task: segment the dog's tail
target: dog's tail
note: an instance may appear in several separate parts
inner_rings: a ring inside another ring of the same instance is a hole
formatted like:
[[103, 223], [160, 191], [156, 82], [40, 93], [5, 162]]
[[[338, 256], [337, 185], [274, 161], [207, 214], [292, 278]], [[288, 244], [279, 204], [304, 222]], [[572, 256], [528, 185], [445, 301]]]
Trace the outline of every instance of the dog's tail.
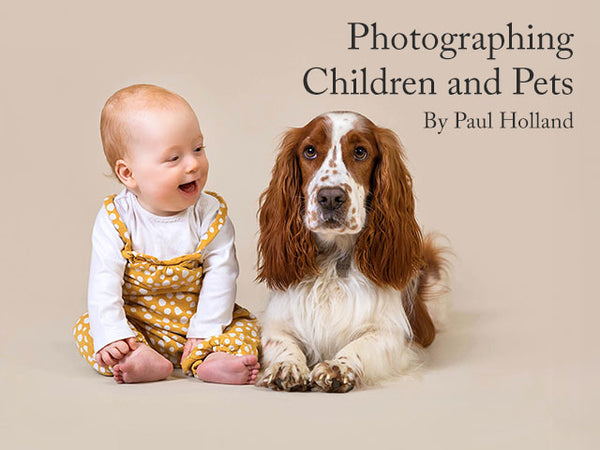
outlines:
[[452, 253], [449, 247], [439, 241], [448, 240], [439, 234], [429, 233], [424, 236], [422, 250], [422, 254], [424, 263], [412, 289], [412, 295], [407, 295], [405, 307], [413, 334], [413, 341], [423, 347], [429, 346], [435, 338], [436, 332], [442, 330], [446, 324], [448, 304], [444, 297], [449, 292], [449, 278], [450, 264], [449, 259]]

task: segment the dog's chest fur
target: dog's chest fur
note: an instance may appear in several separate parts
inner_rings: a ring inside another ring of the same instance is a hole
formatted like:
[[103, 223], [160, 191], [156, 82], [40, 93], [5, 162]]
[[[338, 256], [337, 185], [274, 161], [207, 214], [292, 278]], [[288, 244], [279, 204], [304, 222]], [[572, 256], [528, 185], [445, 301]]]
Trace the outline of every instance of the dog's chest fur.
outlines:
[[289, 306], [292, 313], [290, 318], [295, 330], [296, 338], [303, 344], [309, 365], [327, 359], [332, 359], [340, 349], [373, 326], [377, 310], [383, 307], [381, 300], [371, 282], [358, 272], [350, 257], [327, 260], [321, 264], [322, 272], [318, 277], [304, 281], [290, 292], [285, 301], [294, 302]]
[[266, 324], [271, 319], [277, 321], [283, 320], [287, 325], [288, 332], [296, 338], [304, 351], [309, 367], [321, 361], [331, 359], [344, 347], [359, 337], [374, 330], [389, 329], [404, 329], [405, 333], [410, 334], [410, 329], [402, 304], [402, 292], [389, 288], [378, 287], [357, 269], [353, 259], [355, 236], [334, 236], [332, 240], [327, 236], [317, 236], [319, 251], [317, 262], [321, 270], [318, 276], [305, 279], [297, 285], [282, 291], [275, 291], [264, 314]]

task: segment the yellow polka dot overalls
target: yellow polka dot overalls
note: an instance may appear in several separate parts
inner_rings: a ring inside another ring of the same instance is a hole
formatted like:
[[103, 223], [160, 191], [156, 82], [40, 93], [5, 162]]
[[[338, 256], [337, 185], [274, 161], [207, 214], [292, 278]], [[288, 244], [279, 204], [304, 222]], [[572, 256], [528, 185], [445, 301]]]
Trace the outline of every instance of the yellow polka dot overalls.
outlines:
[[[122, 255], [127, 261], [125, 270], [123, 290], [124, 308], [128, 322], [138, 341], [150, 346], [172, 362], [178, 368], [186, 339], [187, 325], [195, 312], [202, 283], [203, 250], [215, 237], [224, 223], [227, 213], [227, 206], [221, 197], [212, 192], [206, 192], [220, 201], [220, 208], [214, 221], [204, 235], [194, 253], [165, 261], [133, 251], [129, 233], [120, 218], [114, 204], [114, 195], [103, 200], [105, 208], [124, 244]], [[236, 355], [258, 355], [260, 342], [258, 321], [250, 312], [236, 304], [233, 312], [232, 321], [219, 336], [208, 337], [192, 350], [181, 366], [186, 374], [192, 376], [196, 374], [196, 369], [208, 354], [215, 352], [224, 352]], [[94, 348], [89, 326], [89, 317], [87, 312], [76, 321], [73, 331], [78, 349], [87, 362], [102, 375], [112, 376], [111, 367], [100, 367], [94, 359]]]

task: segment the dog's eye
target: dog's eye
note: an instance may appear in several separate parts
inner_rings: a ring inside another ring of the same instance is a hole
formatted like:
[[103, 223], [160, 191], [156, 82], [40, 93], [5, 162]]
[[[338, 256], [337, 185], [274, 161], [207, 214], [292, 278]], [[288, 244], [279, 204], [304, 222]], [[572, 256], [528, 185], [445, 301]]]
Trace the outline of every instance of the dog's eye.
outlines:
[[359, 146], [354, 149], [354, 158], [357, 160], [363, 160], [367, 158], [368, 154], [365, 148]]
[[311, 145], [312, 146], [308, 146], [305, 148], [303, 153], [304, 157], [310, 160], [315, 159], [317, 155], [316, 149]]

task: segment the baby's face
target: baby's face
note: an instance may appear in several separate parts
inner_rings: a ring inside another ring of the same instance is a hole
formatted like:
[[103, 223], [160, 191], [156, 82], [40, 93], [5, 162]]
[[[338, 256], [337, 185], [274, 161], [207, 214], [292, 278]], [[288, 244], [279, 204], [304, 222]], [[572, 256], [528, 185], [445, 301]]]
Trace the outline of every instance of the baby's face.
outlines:
[[176, 214], [196, 203], [206, 182], [208, 173], [208, 162], [204, 148], [203, 136], [194, 112], [186, 105], [181, 104], [174, 108], [137, 110], [129, 121], [130, 144], [128, 150], [128, 164], [132, 173], [132, 186], [127, 185], [136, 195], [141, 205], [147, 210], [155, 214], [166, 216]]

